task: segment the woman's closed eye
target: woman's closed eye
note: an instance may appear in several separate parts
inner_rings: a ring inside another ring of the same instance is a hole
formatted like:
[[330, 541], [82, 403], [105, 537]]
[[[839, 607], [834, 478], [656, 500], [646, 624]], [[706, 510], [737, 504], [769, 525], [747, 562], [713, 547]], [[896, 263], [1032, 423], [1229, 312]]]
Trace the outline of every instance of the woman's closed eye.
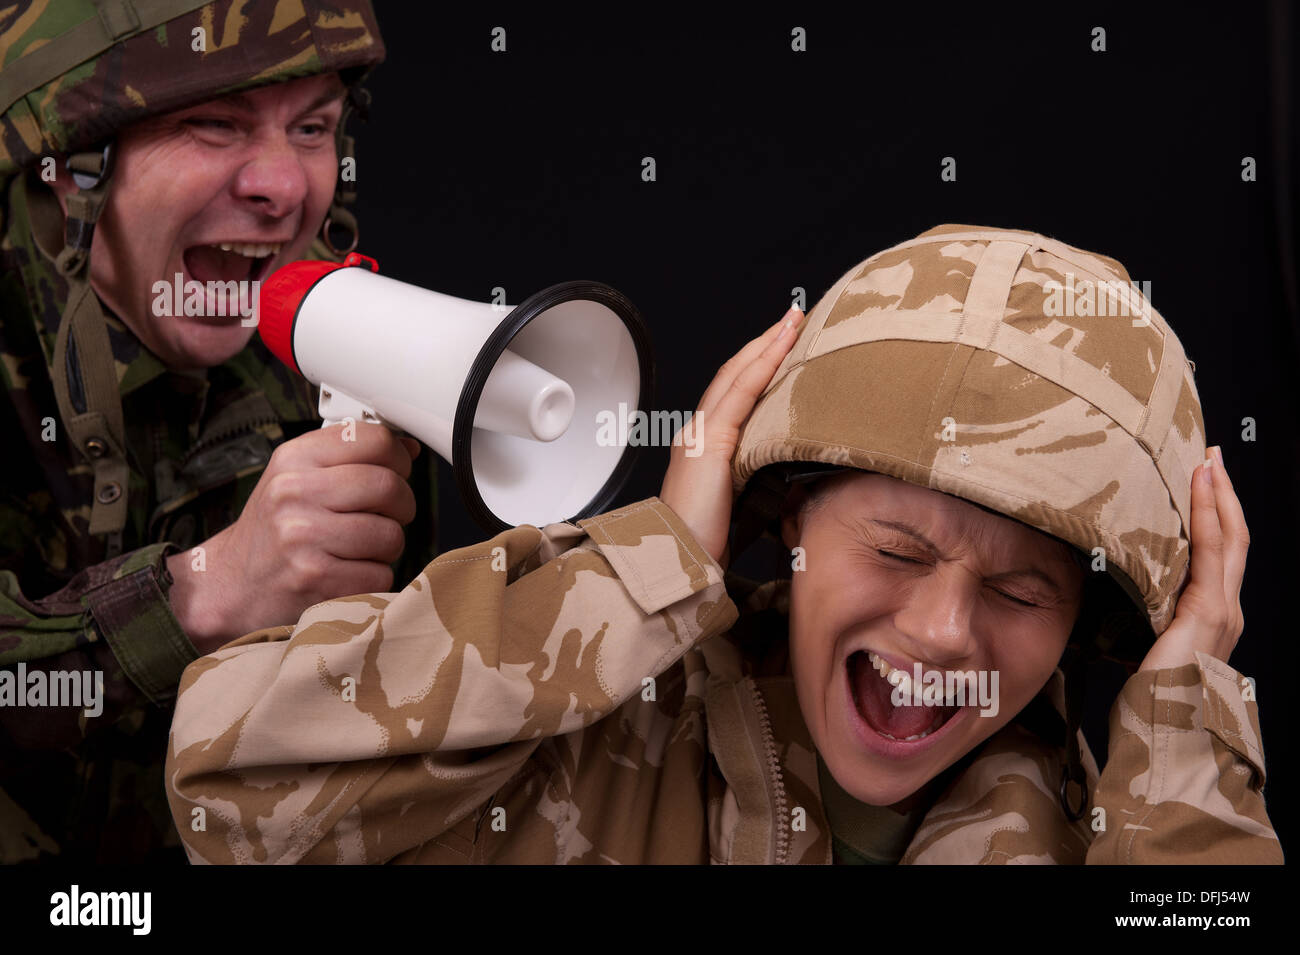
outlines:
[[[1042, 609], [1045, 603], [1029, 595], [1023, 595], [991, 585], [990, 589], [1000, 598], [1016, 606], [1033, 609]], [[929, 566], [930, 561], [922, 557], [900, 551], [883, 547], [873, 547], [876, 553], [895, 562], [920, 567]]]
[[877, 552], [883, 556], [912, 564], [921, 565], [925, 565], [927, 561], [905, 554], [884, 549], [876, 548]]
[[1040, 608], [1041, 604], [1031, 600], [1023, 598], [1011, 593], [997, 588], [992, 589], [1003, 598], [1018, 605], [1029, 608]]

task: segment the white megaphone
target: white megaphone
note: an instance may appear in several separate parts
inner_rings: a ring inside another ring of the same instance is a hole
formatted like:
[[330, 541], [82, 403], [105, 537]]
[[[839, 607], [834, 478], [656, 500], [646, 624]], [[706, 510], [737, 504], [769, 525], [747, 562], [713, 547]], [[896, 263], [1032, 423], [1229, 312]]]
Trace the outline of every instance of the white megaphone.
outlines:
[[451, 463], [466, 507], [477, 522], [491, 532], [525, 523], [538, 526], [588, 516], [604, 511], [629, 477], [638, 448], [598, 440], [601, 416], [650, 403], [653, 373], [648, 334], [634, 306], [619, 291], [596, 282], [575, 281], [549, 287], [513, 307], [471, 302], [380, 276], [375, 260], [351, 252], [341, 264], [304, 260], [281, 267], [261, 284], [258, 329], [269, 350], [320, 388], [319, 410], [326, 426], [349, 418], [380, 423], [420, 439]]

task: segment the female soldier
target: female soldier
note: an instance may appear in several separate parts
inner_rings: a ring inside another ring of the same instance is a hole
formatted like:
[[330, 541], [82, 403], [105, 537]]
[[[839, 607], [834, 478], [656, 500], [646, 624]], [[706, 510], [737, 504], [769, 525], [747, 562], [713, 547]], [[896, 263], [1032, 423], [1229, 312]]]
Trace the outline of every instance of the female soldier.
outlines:
[[[1238, 599], [1247, 542], [1245, 522], [1219, 458], [1206, 458], [1197, 391], [1177, 340], [1116, 263], [1032, 233], [945, 225], [875, 256], [846, 273], [802, 323], [794, 311], [721, 368], [691, 423], [703, 454], [675, 450], [661, 496], [571, 526], [521, 527], [434, 561], [399, 594], [349, 597], [313, 606], [296, 625], [254, 633], [191, 665], [182, 682], [167, 771], [173, 811], [194, 861], [493, 862], [1279, 862], [1282, 855], [1263, 806], [1263, 757], [1251, 685], [1225, 663], [1242, 628]], [[1143, 662], [1112, 708], [1108, 763], [1100, 776], [1078, 729], [1078, 688], [1057, 668], [1067, 645], [1121, 652], [1147, 628]], [[768, 526], [793, 551], [792, 580], [723, 589], [733, 491], [742, 491], [736, 549]], [[1118, 592], [1142, 618], [1114, 638]], [[1127, 306], [1125, 317], [1097, 314], [1098, 289]], [[1061, 302], [1064, 288], [1093, 300]], [[972, 695], [953, 692], [967, 673]]]

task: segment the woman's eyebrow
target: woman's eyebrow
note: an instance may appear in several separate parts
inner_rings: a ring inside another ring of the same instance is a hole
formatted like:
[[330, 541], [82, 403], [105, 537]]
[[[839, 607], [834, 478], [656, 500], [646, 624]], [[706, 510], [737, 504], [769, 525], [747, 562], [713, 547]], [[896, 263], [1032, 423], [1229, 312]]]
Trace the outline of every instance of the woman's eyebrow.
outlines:
[[[1040, 582], [1058, 596], [1063, 595], [1064, 591], [1060, 584], [1048, 574], [1035, 567], [1026, 567], [1000, 573], [991, 578], [996, 580], [1017, 577], [1030, 577]], [[882, 519], [869, 519], [869, 522], [901, 532], [913, 538], [926, 547], [935, 556], [941, 555], [938, 547], [917, 529], [905, 523]]]
[[917, 529], [904, 523], [881, 519], [869, 519], [870, 523], [890, 528], [912, 537], [922, 544], [934, 555], [939, 555], [939, 550], [936, 545]]

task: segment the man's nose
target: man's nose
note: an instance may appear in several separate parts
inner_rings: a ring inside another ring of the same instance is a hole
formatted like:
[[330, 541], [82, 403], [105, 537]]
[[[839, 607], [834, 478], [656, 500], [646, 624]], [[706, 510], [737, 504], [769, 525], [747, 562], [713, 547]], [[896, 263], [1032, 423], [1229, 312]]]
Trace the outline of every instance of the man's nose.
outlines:
[[979, 581], [958, 567], [942, 568], [914, 584], [909, 590], [904, 608], [895, 615], [895, 626], [911, 645], [909, 649], [916, 659], [936, 665], [946, 665], [959, 662], [973, 654], [976, 644], [973, 628]]
[[292, 146], [282, 137], [276, 140], [259, 142], [254, 153], [238, 172], [234, 185], [236, 197], [254, 204], [258, 213], [275, 217], [282, 217], [292, 212], [305, 201], [309, 190], [309, 180], [301, 158]]

